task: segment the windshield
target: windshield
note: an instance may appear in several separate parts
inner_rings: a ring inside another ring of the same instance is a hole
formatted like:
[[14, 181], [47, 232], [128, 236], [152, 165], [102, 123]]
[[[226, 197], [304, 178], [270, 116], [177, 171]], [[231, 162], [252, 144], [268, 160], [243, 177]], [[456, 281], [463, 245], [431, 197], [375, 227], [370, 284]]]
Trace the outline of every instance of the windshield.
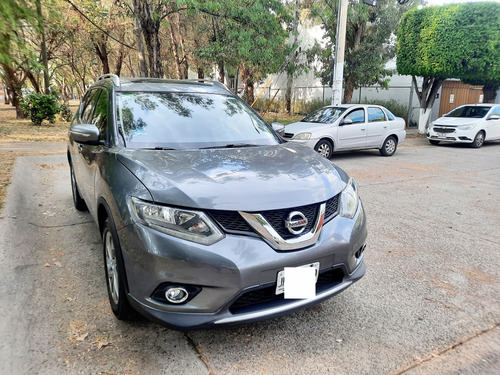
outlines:
[[160, 148], [185, 149], [219, 147], [233, 147], [267, 145], [279, 144], [279, 140], [270, 127], [247, 106], [236, 97], [215, 94], [193, 93], [143, 92], [117, 93], [117, 102], [118, 118], [121, 123], [127, 147], [136, 148]]
[[457, 108], [445, 115], [445, 117], [451, 117], [472, 118], [484, 118], [490, 109], [490, 107], [474, 106], [462, 106], [464, 107], [459, 107]]
[[339, 118], [342, 113], [345, 112], [346, 108], [328, 107], [324, 107], [312, 112], [303, 118], [300, 122], [321, 123], [332, 123]]

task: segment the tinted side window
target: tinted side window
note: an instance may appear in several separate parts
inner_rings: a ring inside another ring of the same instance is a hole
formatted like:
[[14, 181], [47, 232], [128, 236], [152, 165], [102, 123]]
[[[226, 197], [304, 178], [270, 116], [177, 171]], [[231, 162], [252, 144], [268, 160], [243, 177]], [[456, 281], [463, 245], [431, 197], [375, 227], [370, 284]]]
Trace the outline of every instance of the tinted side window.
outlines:
[[365, 120], [365, 116], [364, 109], [356, 109], [349, 113], [345, 118], [348, 119], [352, 120], [353, 123], [363, 123]]
[[100, 139], [105, 141], [108, 120], [109, 98], [107, 90], [101, 88], [100, 94], [95, 104], [95, 109], [92, 118], [90, 122], [98, 127], [100, 131]]
[[369, 122], [385, 121], [385, 116], [383, 111], [379, 108], [373, 107], [369, 107], [368, 110], [368, 116]]
[[99, 90], [96, 89], [90, 90], [83, 100], [84, 102], [84, 106], [82, 112], [80, 116], [80, 119], [82, 123], [91, 123], [92, 118], [94, 110], [96, 100], [97, 100], [99, 94]]

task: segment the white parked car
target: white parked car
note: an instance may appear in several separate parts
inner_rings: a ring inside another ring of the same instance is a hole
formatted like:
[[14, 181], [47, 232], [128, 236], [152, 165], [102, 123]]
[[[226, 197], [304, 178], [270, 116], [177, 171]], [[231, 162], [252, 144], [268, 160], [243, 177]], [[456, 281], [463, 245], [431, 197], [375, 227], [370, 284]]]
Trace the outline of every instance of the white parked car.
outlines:
[[395, 116], [386, 108], [376, 105], [354, 104], [345, 104], [337, 106], [326, 106], [315, 111], [306, 116], [300, 121], [286, 126], [284, 133], [284, 138], [290, 141], [306, 145], [314, 149], [326, 158], [330, 157], [333, 152], [337, 151], [378, 148], [382, 156], [392, 156], [396, 151], [398, 144], [406, 139], [405, 123], [404, 119]]
[[458, 107], [442, 117], [437, 119], [431, 125], [427, 137], [431, 144], [439, 144], [440, 142], [453, 143], [469, 143], [471, 147], [478, 148], [483, 145], [484, 141], [496, 140], [500, 140], [500, 105], [496, 104], [471, 104]]

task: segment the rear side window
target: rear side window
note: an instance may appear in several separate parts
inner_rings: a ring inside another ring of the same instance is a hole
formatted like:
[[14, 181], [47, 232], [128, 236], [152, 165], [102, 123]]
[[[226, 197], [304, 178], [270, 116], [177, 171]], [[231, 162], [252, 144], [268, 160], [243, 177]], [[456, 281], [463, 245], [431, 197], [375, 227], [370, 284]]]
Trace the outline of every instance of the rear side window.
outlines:
[[368, 110], [368, 114], [369, 122], [374, 122], [385, 121], [385, 116], [383, 111], [382, 110], [382, 109], [375, 107], [369, 107]]

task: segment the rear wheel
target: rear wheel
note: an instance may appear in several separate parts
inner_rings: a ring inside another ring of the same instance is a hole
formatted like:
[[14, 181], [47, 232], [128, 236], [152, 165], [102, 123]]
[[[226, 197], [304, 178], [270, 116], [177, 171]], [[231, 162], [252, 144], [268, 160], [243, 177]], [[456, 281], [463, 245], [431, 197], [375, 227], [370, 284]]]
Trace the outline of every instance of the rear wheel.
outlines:
[[333, 151], [333, 147], [331, 143], [327, 140], [321, 140], [315, 145], [315, 150], [324, 157], [328, 159], [331, 157]]
[[72, 190], [73, 202], [76, 209], [80, 211], [87, 211], [88, 209], [84, 200], [80, 195], [77, 184], [72, 165], [70, 165], [71, 184]]
[[430, 139], [430, 141], [429, 139], [430, 144], [435, 145], [437, 145], [441, 142], [439, 141]]
[[472, 143], [471, 142], [471, 147], [476, 148], [480, 148], [484, 143], [485, 137], [485, 133], [482, 131], [481, 131], [477, 133]]
[[384, 156], [391, 156], [396, 152], [397, 146], [397, 141], [395, 137], [394, 136], [390, 136], [388, 137], [387, 137], [382, 146], [383, 147], [379, 149], [380, 154]]
[[126, 295], [124, 266], [120, 247], [116, 231], [112, 222], [108, 218], [105, 222], [102, 238], [103, 242], [104, 264], [109, 301], [113, 312], [118, 319], [123, 320], [129, 320], [136, 317], [136, 312], [130, 304]]

